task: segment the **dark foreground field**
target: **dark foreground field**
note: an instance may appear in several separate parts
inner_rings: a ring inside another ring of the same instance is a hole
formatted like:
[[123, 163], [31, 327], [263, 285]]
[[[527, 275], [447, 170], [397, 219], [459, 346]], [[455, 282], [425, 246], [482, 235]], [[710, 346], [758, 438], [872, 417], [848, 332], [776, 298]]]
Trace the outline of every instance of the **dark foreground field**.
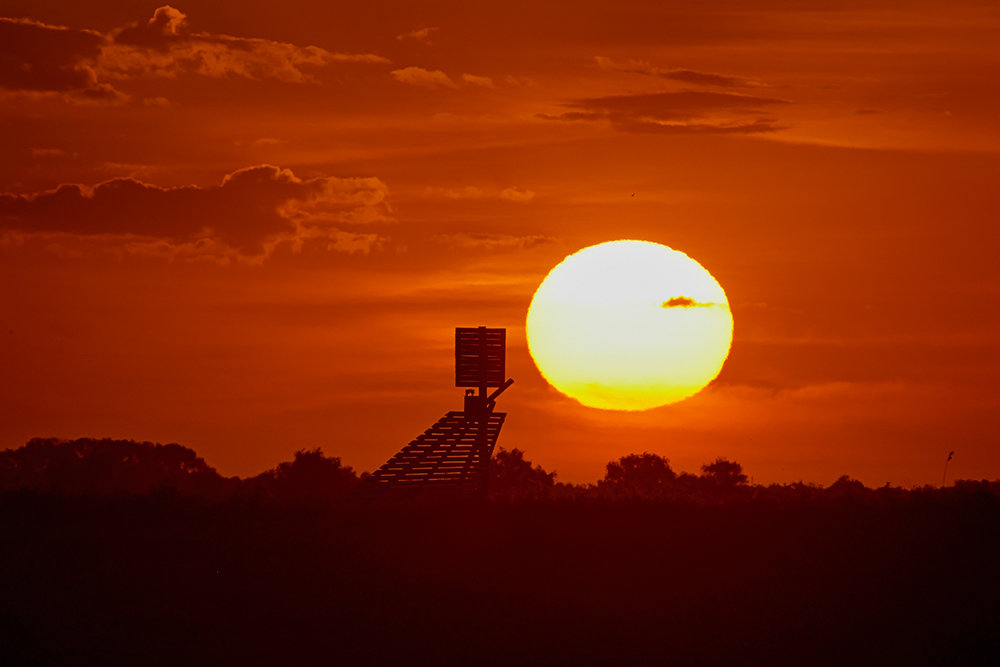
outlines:
[[973, 492], [912, 494], [893, 499], [777, 503], [760, 499], [715, 506], [641, 500], [559, 500], [455, 506], [371, 507], [349, 503], [276, 503], [250, 497], [206, 500], [165, 492], [121, 497], [73, 496], [21, 491], [1, 494], [0, 634], [5, 664], [652, 664], [1000, 664], [1000, 503], [996, 495]]

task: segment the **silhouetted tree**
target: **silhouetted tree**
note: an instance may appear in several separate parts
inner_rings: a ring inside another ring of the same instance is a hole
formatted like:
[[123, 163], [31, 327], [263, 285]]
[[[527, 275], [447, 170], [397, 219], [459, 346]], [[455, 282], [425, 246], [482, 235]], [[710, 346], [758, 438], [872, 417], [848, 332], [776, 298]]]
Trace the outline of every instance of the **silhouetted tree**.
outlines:
[[172, 488], [184, 493], [209, 496], [222, 496], [230, 493], [238, 482], [223, 478], [191, 449], [175, 444], [166, 445], [125, 440], [80, 438], [75, 440], [63, 440], [55, 438], [34, 438], [21, 448], [0, 452], [0, 490], [23, 489], [57, 493], [144, 494], [162, 488]]
[[491, 498], [512, 500], [548, 498], [554, 486], [556, 474], [547, 472], [540, 466], [536, 465], [525, 459], [522, 451], [516, 448], [509, 451], [501, 447], [494, 453], [489, 469], [488, 493]]
[[732, 489], [738, 486], [747, 484], [748, 479], [747, 475], [743, 473], [742, 466], [738, 463], [720, 457], [711, 463], [701, 466], [702, 478], [721, 489]]
[[328, 501], [342, 499], [358, 484], [358, 477], [351, 467], [342, 465], [340, 457], [328, 457], [324, 455], [321, 448], [310, 450], [299, 450], [295, 452], [293, 461], [281, 463], [275, 468], [246, 481], [248, 489], [261, 491], [267, 496], [277, 500], [296, 502], [321, 500]]
[[800, 481], [788, 484], [773, 483], [766, 486], [756, 486], [753, 490], [756, 498], [764, 500], [777, 505], [788, 505], [814, 503], [821, 499], [825, 491], [822, 487], [811, 484], [806, 484]]
[[642, 454], [631, 454], [607, 464], [605, 478], [598, 483], [597, 490], [600, 495], [652, 498], [662, 498], [671, 493], [677, 476], [671, 468], [668, 459], [655, 454], [646, 452]]
[[828, 497], [835, 498], [842, 498], [847, 497], [856, 498], [864, 496], [871, 491], [861, 482], [845, 474], [841, 476], [833, 483], [828, 487], [827, 492]]

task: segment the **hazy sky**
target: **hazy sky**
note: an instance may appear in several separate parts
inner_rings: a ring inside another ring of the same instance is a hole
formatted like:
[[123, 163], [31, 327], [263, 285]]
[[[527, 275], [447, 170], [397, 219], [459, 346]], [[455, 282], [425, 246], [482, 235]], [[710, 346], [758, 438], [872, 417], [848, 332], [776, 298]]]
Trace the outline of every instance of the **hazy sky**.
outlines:
[[[1000, 4], [984, 2], [505, 2], [367, 2], [207, 0], [173, 7], [135, 1], [0, 0], [0, 77], [0, 447], [17, 447], [32, 436], [131, 438], [190, 445], [224, 474], [254, 475], [305, 448], [320, 447], [360, 470], [372, 470], [449, 409], [461, 409], [462, 390], [453, 387], [453, 328], [483, 324], [508, 328], [508, 372], [517, 382], [500, 400], [509, 415], [499, 442], [573, 482], [597, 480], [607, 461], [632, 452], [654, 451], [688, 472], [720, 455], [738, 461], [757, 482], [831, 482], [845, 472], [870, 485], [939, 483], [946, 455], [955, 450], [948, 477], [1000, 478], [1000, 263], [997, 258], [1000, 158]], [[550, 268], [581, 247], [619, 238], [646, 239], [682, 250], [706, 266], [726, 289], [736, 322], [731, 357], [715, 384], [686, 402], [641, 414], [587, 409], [547, 387], [525, 350], [524, 319], [532, 294]]]

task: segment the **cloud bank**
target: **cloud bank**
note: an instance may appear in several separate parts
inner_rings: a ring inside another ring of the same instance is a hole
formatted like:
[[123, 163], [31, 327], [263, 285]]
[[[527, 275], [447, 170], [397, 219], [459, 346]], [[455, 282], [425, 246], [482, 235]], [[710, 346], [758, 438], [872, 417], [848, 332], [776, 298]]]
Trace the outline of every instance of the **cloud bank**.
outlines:
[[0, 88], [28, 93], [64, 95], [69, 101], [113, 101], [122, 97], [121, 93], [106, 83], [100, 82], [96, 66], [105, 38], [101, 33], [89, 30], [76, 30], [25, 19], [0, 18]]
[[379, 234], [357, 230], [367, 224], [391, 220], [386, 186], [379, 178], [298, 177], [290, 170], [271, 165], [260, 165], [231, 172], [216, 186], [161, 187], [131, 178], [116, 178], [96, 185], [64, 184], [53, 190], [29, 194], [0, 193], [0, 228], [22, 235], [50, 234], [117, 239], [136, 254], [176, 254], [262, 260], [283, 244], [297, 250], [307, 243], [324, 243], [329, 251], [368, 252], [382, 240]]

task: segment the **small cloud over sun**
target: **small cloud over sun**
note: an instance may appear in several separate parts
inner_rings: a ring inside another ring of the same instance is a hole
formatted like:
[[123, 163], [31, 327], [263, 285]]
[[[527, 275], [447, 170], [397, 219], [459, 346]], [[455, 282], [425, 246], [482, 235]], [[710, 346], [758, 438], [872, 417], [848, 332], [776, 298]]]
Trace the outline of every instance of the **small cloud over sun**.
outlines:
[[717, 305], [712, 302], [699, 302], [692, 298], [687, 296], [675, 296], [662, 303], [660, 307], [667, 308], [680, 308], [703, 307], [709, 307]]

